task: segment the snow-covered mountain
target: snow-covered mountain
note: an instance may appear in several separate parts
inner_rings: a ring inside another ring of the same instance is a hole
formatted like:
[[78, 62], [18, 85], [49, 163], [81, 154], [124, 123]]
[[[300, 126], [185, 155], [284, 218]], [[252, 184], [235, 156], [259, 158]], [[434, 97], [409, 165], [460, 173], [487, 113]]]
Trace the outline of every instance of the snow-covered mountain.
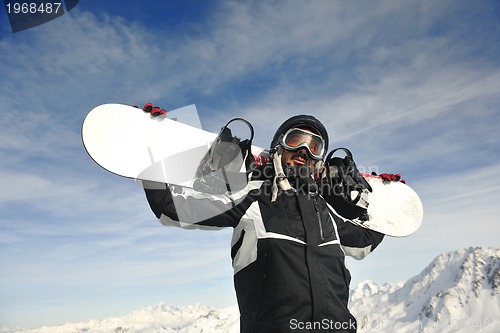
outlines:
[[123, 317], [98, 320], [94, 320], [84, 323], [72, 323], [54, 327], [43, 327], [38, 329], [28, 330], [5, 330], [0, 329], [0, 333], [118, 333], [211, 333], [235, 333], [239, 332], [239, 315], [237, 306], [233, 306], [223, 309], [215, 309], [207, 306], [199, 305], [194, 305], [178, 307], [166, 305], [162, 303], [157, 305], [141, 309], [133, 312]]
[[[360, 283], [351, 293], [350, 310], [358, 318], [358, 332], [388, 332], [392, 333], [427, 332], [473, 332], [492, 333], [500, 332], [500, 248], [467, 248], [441, 255], [418, 275], [403, 283], [379, 285], [370, 281]], [[239, 316], [237, 306], [221, 309], [216, 309], [200, 305], [177, 307], [160, 304], [133, 312], [125, 317], [96, 320], [85, 323], [67, 324], [55, 327], [44, 327], [32, 330], [10, 329], [0, 329], [0, 333], [164, 333], [239, 333]]]
[[434, 261], [418, 275], [405, 282], [396, 285], [388, 284], [381, 286], [369, 281], [360, 283], [351, 294], [350, 309], [357, 318], [359, 331], [366, 332], [500, 332], [500, 248], [466, 248], [438, 256]]

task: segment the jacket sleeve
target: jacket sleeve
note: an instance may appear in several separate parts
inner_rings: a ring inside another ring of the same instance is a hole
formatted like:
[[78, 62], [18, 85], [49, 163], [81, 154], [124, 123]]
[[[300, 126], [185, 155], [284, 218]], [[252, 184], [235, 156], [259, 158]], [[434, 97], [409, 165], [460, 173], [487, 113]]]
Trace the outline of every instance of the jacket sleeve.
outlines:
[[218, 229], [226, 227], [235, 227], [249, 206], [251, 199], [247, 192], [240, 193], [235, 198], [228, 195], [211, 195], [198, 192], [188, 189], [170, 186], [162, 183], [148, 182], [142, 182], [148, 202], [152, 211], [162, 224], [168, 226], [176, 226], [188, 229]]
[[337, 214], [333, 208], [329, 206], [330, 213], [336, 223], [341, 245], [346, 255], [358, 260], [362, 259], [375, 250], [375, 249], [382, 241], [385, 235], [381, 233], [359, 226], [344, 218]]

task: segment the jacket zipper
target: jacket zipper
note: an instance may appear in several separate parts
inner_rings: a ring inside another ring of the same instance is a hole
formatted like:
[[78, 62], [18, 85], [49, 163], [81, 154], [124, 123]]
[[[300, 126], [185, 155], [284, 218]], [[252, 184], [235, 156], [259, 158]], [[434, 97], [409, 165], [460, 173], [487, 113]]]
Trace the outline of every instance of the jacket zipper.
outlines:
[[324, 240], [324, 234], [323, 230], [322, 221], [321, 215], [318, 203], [315, 197], [313, 197], [313, 201], [316, 213], [317, 219], [318, 219], [320, 235], [321, 239]]

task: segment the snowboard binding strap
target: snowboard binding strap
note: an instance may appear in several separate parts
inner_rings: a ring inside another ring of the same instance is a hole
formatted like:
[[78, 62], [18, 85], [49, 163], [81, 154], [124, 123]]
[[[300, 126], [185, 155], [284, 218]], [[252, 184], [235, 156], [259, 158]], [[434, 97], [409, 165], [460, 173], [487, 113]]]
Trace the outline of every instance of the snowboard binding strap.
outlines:
[[[364, 221], [368, 220], [368, 215], [367, 211], [368, 203], [367, 198], [368, 192], [372, 192], [372, 188], [364, 177], [360, 173], [353, 159], [352, 153], [346, 148], [338, 148], [331, 151], [325, 159], [324, 166], [317, 180], [321, 193], [327, 202], [342, 216], [349, 219], [353, 219], [357, 218]], [[339, 150], [343, 151], [347, 155], [343, 158], [332, 156]]]
[[[251, 152], [251, 148], [254, 135], [254, 129], [250, 122], [242, 118], [235, 118], [229, 121], [221, 129], [218, 135], [212, 144], [209, 150], [201, 162], [196, 173], [196, 178], [193, 186], [195, 190], [206, 193], [215, 194], [220, 194], [239, 190], [246, 186], [248, 179], [248, 174], [255, 168], [255, 159]], [[250, 138], [245, 140], [233, 135], [229, 125], [236, 121], [243, 122], [250, 129]], [[246, 172], [242, 172], [243, 163], [245, 163]]]

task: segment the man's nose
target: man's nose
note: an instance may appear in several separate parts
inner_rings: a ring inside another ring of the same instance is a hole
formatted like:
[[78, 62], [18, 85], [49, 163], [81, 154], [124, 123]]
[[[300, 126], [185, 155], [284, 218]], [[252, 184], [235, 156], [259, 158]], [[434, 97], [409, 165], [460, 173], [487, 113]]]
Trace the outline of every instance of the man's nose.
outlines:
[[307, 156], [307, 149], [305, 147], [301, 147], [298, 151], [299, 154]]

